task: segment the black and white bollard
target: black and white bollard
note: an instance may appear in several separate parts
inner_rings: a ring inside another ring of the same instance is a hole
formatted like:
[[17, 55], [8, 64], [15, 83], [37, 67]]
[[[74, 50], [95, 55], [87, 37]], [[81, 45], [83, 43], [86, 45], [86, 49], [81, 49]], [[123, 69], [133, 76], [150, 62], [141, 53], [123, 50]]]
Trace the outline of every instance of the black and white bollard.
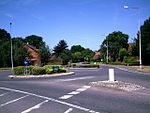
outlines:
[[109, 80], [110, 82], [114, 82], [115, 81], [114, 76], [114, 69], [109, 69]]

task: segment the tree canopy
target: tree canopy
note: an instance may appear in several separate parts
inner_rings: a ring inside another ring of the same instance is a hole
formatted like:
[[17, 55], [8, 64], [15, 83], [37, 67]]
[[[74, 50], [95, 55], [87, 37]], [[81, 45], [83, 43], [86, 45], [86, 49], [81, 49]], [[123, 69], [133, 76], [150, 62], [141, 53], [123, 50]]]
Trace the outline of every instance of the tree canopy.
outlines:
[[45, 44], [45, 42], [43, 42], [43, 38], [39, 36], [33, 35], [29, 35], [31, 36], [27, 36], [25, 39], [25, 42], [28, 43], [33, 46], [37, 48], [38, 49], [42, 46], [46, 45]]
[[55, 46], [53, 50], [56, 55], [59, 56], [63, 51], [67, 49], [68, 46], [65, 40], [60, 40], [58, 44]]
[[0, 67], [6, 67], [11, 66], [10, 55], [11, 57], [10, 52], [10, 43], [11, 45], [10, 40], [11, 38], [9, 33], [6, 33], [8, 32], [3, 29], [0, 29]]
[[[118, 32], [114, 32], [108, 35], [104, 41], [103, 41], [101, 46], [100, 51], [105, 54], [106, 57], [106, 53], [107, 47], [108, 46], [109, 53], [108, 51], [109, 54], [109, 57], [111, 57], [112, 61], [116, 61], [119, 55], [119, 50], [122, 48], [128, 49], [128, 40], [129, 36], [128, 35], [123, 33], [119, 31]], [[107, 41], [108, 41], [108, 45], [107, 46]]]

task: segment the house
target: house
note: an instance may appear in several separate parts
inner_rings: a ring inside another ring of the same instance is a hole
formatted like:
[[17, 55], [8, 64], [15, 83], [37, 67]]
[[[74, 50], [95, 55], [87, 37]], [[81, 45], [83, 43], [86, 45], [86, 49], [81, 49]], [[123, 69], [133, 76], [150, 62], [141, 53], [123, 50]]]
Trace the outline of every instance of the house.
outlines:
[[58, 57], [56, 56], [58, 55], [53, 54], [50, 59], [49, 62], [52, 63], [56, 63], [65, 64], [64, 60], [62, 58]]
[[25, 47], [29, 53], [29, 58], [27, 59], [30, 63], [30, 64], [35, 66], [40, 65], [41, 65], [41, 61], [40, 56], [38, 53], [38, 49], [36, 49], [36, 48], [32, 46], [27, 43], [26, 45], [25, 43]]
[[98, 60], [101, 54], [100, 52], [95, 52], [95, 54], [93, 58], [93, 59]]

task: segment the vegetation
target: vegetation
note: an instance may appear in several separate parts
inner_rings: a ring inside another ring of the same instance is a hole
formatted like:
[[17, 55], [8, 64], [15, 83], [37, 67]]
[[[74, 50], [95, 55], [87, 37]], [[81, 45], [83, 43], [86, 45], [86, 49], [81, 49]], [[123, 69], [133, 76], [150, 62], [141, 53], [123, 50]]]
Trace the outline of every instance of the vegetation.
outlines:
[[[67, 69], [64, 67], [60, 65], [46, 65], [42, 67], [38, 66], [27, 66], [29, 67], [23, 66], [19, 66], [14, 68], [15, 75], [38, 75], [49, 74], [58, 73], [67, 72]], [[53, 67], [57, 67], [57, 69], [55, 68]]]
[[88, 64], [84, 65], [77, 65], [79, 66], [75, 65], [71, 65], [71, 67], [78, 68], [99, 68], [99, 65], [93, 64]]
[[[150, 18], [146, 20], [145, 19], [144, 25], [141, 26], [141, 39], [142, 53], [142, 61], [143, 65], [150, 65], [150, 59], [149, 61], [150, 55]], [[132, 53], [133, 56], [139, 56], [139, 31], [137, 34], [137, 38], [134, 39], [135, 45], [133, 46]]]
[[[109, 55], [109, 56], [114, 63], [118, 58], [119, 56], [119, 50], [122, 48], [128, 49], [128, 35], [126, 34], [121, 33], [123, 32], [117, 31], [119, 32], [114, 32], [110, 34], [106, 37], [107, 39], [107, 40], [105, 39], [102, 43], [100, 50], [103, 54], [104, 52], [104, 56], [106, 56], [107, 47], [108, 45], [108, 47], [109, 53], [108, 51]], [[107, 42], [108, 40], [108, 44], [107, 46]]]
[[[43, 40], [43, 37], [34, 35], [31, 35], [24, 38], [20, 37], [16, 37], [12, 38], [9, 33], [5, 30], [4, 29], [0, 29], [0, 67], [11, 67], [11, 42], [12, 40], [13, 54], [13, 58], [14, 66], [24, 66], [23, 62], [26, 58], [30, 58], [31, 57], [24, 46], [28, 43], [29, 44], [37, 48], [41, 59], [42, 66], [49, 64], [53, 64], [48, 62], [50, 61], [49, 60], [52, 55], [51, 53], [52, 53], [49, 48]], [[128, 48], [128, 41], [129, 35], [125, 34], [120, 31], [115, 31], [111, 33], [110, 33], [102, 43], [100, 46], [100, 55], [98, 61], [106, 62], [107, 60], [107, 46], [109, 55], [108, 53], [109, 62], [115, 62], [126, 65], [139, 65], [139, 59], [138, 61], [139, 51], [139, 32], [138, 30], [137, 36], [134, 40], [132, 47]], [[56, 55], [56, 58], [58, 58], [62, 59], [64, 64], [66, 64], [69, 62], [87, 62], [93, 61], [94, 52], [88, 48], [85, 48], [80, 45], [73, 45], [70, 50], [68, 47], [67, 42], [64, 40], [60, 40], [58, 44], [54, 47], [53, 51], [54, 53], [52, 54]], [[149, 61], [150, 55], [150, 18], [146, 20], [145, 20], [144, 24], [141, 27], [141, 35], [142, 55], [142, 64], [145, 65], [150, 65], [150, 59]], [[59, 64], [61, 63], [52, 63], [54, 64]]]

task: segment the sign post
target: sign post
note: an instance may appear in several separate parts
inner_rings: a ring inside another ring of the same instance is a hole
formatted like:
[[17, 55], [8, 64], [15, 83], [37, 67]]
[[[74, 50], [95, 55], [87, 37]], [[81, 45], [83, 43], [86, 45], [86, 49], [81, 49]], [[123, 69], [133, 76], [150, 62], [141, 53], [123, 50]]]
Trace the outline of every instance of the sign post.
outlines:
[[30, 64], [31, 63], [27, 60], [25, 60], [24, 63], [25, 67], [24, 71], [24, 75], [29, 75], [31, 73], [29, 71], [29, 67], [28, 67]]
[[109, 69], [109, 80], [110, 82], [114, 82], [115, 81], [114, 76], [114, 69]]

